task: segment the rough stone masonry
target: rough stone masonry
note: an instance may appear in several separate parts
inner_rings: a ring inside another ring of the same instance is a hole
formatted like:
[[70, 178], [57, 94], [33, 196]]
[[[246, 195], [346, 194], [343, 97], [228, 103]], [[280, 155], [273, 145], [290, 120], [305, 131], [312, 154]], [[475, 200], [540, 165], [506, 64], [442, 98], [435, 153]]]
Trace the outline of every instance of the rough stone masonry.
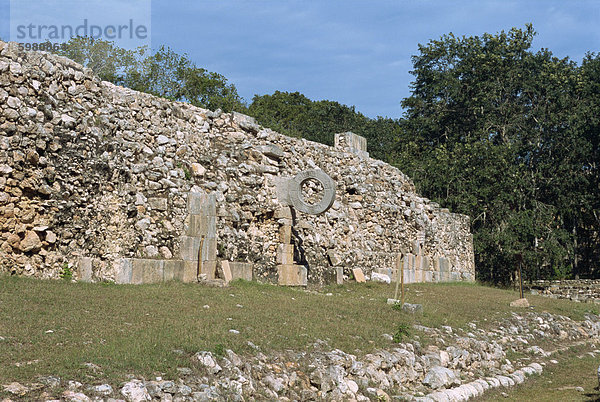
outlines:
[[[240, 278], [300, 285], [347, 279], [354, 268], [361, 268], [368, 277], [374, 272], [395, 277], [398, 255], [402, 252], [405, 281], [474, 280], [473, 248], [468, 216], [453, 213], [416, 194], [413, 182], [398, 169], [368, 156], [365, 139], [351, 133], [336, 134], [334, 147], [285, 136], [257, 125], [252, 118], [236, 113], [215, 112], [133, 91], [100, 80], [92, 71], [68, 59], [43, 52], [19, 52], [15, 43], [0, 42], [0, 272], [56, 279], [68, 267], [79, 280], [142, 283], [170, 280], [195, 281], [199, 278]], [[310, 205], [319, 203], [326, 191], [334, 190], [334, 201], [327, 211], [318, 215], [299, 211], [289, 205], [289, 182], [306, 170], [321, 171], [332, 179], [335, 189], [322, 189], [318, 181], [304, 180], [301, 199]]]

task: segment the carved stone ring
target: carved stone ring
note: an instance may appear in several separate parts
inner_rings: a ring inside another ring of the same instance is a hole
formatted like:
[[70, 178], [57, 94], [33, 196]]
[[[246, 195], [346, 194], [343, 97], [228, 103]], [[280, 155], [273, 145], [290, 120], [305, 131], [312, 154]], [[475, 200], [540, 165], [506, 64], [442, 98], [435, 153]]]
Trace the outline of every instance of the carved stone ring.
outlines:
[[[335, 183], [332, 178], [323, 171], [318, 169], [311, 169], [299, 173], [289, 181], [288, 193], [289, 191], [289, 200], [292, 206], [298, 211], [309, 214], [318, 215], [327, 211], [332, 205], [335, 200]], [[302, 192], [302, 185], [309, 180], [315, 180], [321, 184], [323, 188], [323, 196], [320, 201], [313, 204], [309, 204], [303, 199]]]

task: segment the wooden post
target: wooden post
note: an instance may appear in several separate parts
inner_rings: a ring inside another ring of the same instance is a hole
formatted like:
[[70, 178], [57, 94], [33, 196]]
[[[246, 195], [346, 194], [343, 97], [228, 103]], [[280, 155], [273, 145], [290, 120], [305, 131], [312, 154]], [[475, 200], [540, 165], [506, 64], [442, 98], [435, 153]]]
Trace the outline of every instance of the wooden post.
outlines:
[[522, 270], [522, 256], [521, 254], [517, 254], [517, 257], [519, 261], [518, 270], [519, 282], [520, 298], [522, 299], [524, 298], [523, 289]]
[[401, 280], [401, 275], [403, 278], [402, 261], [402, 253], [397, 253], [396, 256], [396, 264], [397, 276], [396, 285], [395, 289], [394, 300], [397, 300], [397, 296], [400, 282]]
[[200, 276], [200, 275], [202, 272], [202, 252], [204, 240], [204, 236], [202, 236], [200, 240], [200, 243], [198, 252], [198, 256], [197, 275], [197, 280], [199, 280]]
[[403, 272], [404, 270], [402, 268], [401, 283], [401, 306], [405, 305], [404, 304], [404, 277]]

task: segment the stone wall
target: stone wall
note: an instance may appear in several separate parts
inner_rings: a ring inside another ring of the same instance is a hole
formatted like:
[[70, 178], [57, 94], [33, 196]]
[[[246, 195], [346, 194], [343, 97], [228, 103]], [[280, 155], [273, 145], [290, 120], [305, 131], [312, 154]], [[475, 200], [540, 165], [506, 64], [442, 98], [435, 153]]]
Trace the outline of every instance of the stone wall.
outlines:
[[[276, 282], [283, 272], [288, 280], [318, 283], [335, 281], [337, 273], [349, 274], [351, 268], [361, 268], [368, 275], [375, 270], [393, 272], [398, 254], [403, 252], [406, 280], [474, 280], [473, 250], [468, 217], [451, 213], [417, 194], [413, 182], [398, 169], [367, 156], [365, 139], [348, 132], [336, 136], [335, 147], [285, 136], [257, 125], [252, 118], [236, 113], [215, 112], [133, 91], [99, 80], [91, 71], [67, 59], [42, 52], [19, 52], [14, 43], [0, 42], [0, 271], [46, 278], [57, 278], [66, 266], [74, 268], [79, 279], [139, 283], [175, 279], [194, 282], [199, 274], [203, 279], [239, 277]], [[336, 195], [331, 209], [320, 215], [308, 215], [287, 206], [285, 182], [306, 169], [321, 169], [334, 180]]]

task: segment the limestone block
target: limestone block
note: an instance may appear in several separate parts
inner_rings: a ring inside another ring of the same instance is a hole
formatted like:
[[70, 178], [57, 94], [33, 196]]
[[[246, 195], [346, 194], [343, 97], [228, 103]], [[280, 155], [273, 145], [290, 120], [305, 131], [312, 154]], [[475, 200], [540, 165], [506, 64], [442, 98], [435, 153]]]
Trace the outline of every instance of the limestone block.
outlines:
[[291, 207], [287, 206], [282, 206], [276, 210], [274, 214], [274, 218], [277, 219], [283, 219], [281, 218], [288, 219], [292, 219]]
[[336, 283], [339, 285], [343, 285], [344, 281], [343, 274], [343, 267], [336, 267]]
[[132, 259], [128, 258], [122, 258], [115, 261], [113, 266], [115, 273], [115, 282], [118, 284], [130, 284], [132, 281]]
[[355, 279], [357, 283], [362, 283], [366, 282], [364, 274], [361, 268], [354, 268], [352, 271]]
[[143, 278], [143, 283], [156, 283], [163, 282], [164, 278], [164, 260], [145, 260], [145, 264]]
[[217, 269], [217, 260], [211, 260], [209, 261], [202, 261], [201, 266], [201, 274], [206, 275], [206, 279], [207, 279], [211, 280], [216, 278], [218, 276], [216, 275]]
[[196, 193], [188, 193], [188, 214], [201, 214], [207, 216], [216, 216], [216, 198], [214, 194]]
[[432, 282], [433, 280], [433, 272], [431, 271], [423, 271], [424, 275], [424, 282]]
[[232, 279], [232, 273], [230, 267], [229, 261], [225, 260], [221, 261], [223, 276], [226, 283], [230, 282]]
[[448, 259], [444, 257], [439, 257], [438, 260], [438, 268], [441, 273], [448, 272], [450, 271], [450, 263]]
[[191, 214], [186, 218], [185, 233], [188, 236], [195, 237], [199, 237], [203, 236], [208, 237], [216, 237], [216, 216], [208, 216], [196, 214]]
[[164, 271], [163, 281], [168, 282], [166, 281], [171, 281], [183, 276], [183, 264], [184, 264], [183, 260], [164, 260], [164, 266], [163, 273]]
[[214, 237], [207, 237], [202, 240], [202, 261], [212, 261], [216, 260], [217, 254], [217, 239]]
[[279, 285], [290, 286], [307, 286], [307, 268], [304, 266], [292, 264], [281, 264], [277, 265], [278, 273], [278, 281]]
[[164, 275], [163, 266], [164, 260], [138, 259], [132, 259], [132, 270], [131, 283], [136, 284], [153, 283], [162, 282]]
[[166, 198], [149, 198], [148, 200], [148, 204], [151, 209], [154, 210], [162, 211], [166, 211], [168, 207], [168, 203]]
[[342, 263], [342, 259], [340, 255], [333, 250], [328, 250], [327, 253], [328, 256], [330, 261], [333, 266], [337, 266], [341, 264]]
[[78, 271], [78, 276], [80, 281], [85, 282], [92, 282], [92, 276], [93, 272], [92, 265], [92, 259], [88, 257], [80, 257], [77, 265]]
[[229, 262], [230, 267], [233, 280], [240, 279], [248, 281], [253, 281], [253, 263], [237, 262]]
[[179, 275], [174, 278], [181, 281], [181, 282], [188, 283], [196, 282], [198, 279], [198, 261], [187, 261], [183, 260], [183, 269], [176, 273]]
[[423, 255], [421, 261], [421, 269], [425, 271], [428, 271], [430, 267], [430, 260], [429, 256], [425, 255]]
[[291, 233], [292, 233], [291, 229], [291, 225], [281, 225], [279, 229], [279, 240], [281, 243], [288, 244], [291, 242]]
[[415, 282], [418, 283], [424, 282], [423, 275], [423, 271], [420, 269], [415, 269]]
[[283, 149], [280, 147], [274, 144], [268, 144], [259, 147], [259, 151], [263, 153], [266, 156], [270, 158], [279, 160], [279, 159], [283, 158], [284, 154]]
[[276, 263], [280, 265], [286, 265], [295, 263], [293, 258], [294, 252], [294, 245], [290, 244], [279, 244], [277, 249], [276, 258]]
[[348, 132], [338, 133], [334, 134], [334, 146], [337, 148], [350, 148], [354, 149], [358, 151], [367, 151], [367, 142], [366, 138], [353, 133], [349, 131]]
[[180, 246], [180, 258], [185, 261], [197, 261], [199, 256], [200, 238], [201, 237], [182, 236]]

